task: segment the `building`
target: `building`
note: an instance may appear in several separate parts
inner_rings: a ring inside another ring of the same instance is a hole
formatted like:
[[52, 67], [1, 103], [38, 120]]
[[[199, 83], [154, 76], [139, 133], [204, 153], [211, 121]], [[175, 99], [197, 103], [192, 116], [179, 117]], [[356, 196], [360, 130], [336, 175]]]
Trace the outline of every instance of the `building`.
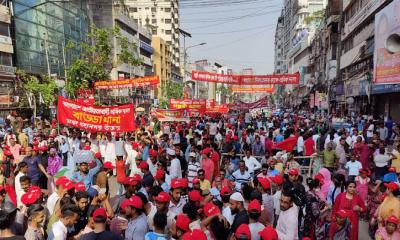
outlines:
[[179, 12], [179, 0], [173, 0], [169, 1], [161, 0], [125, 0], [125, 2], [128, 7], [129, 15], [140, 25], [151, 30], [153, 35], [160, 37], [165, 40], [170, 47], [170, 50], [172, 54], [171, 69], [171, 80], [178, 82], [182, 82], [182, 79], [180, 67], [180, 53]]
[[[121, 50], [118, 39], [114, 39], [113, 44], [113, 68], [111, 71], [111, 79], [125, 79], [137, 77], [149, 76], [153, 75], [153, 67], [152, 56], [153, 52], [151, 34], [148, 30], [141, 27], [132, 19], [129, 16], [128, 8], [125, 6], [123, 1], [95, 0], [88, 0], [88, 10], [91, 21], [97, 28], [112, 28], [116, 27], [120, 29], [121, 35], [127, 38], [130, 44], [133, 44], [137, 47], [136, 52], [133, 52], [137, 58], [141, 58], [142, 62], [141, 66], [132, 66], [126, 63], [122, 63], [118, 60], [118, 56]], [[120, 97], [125, 97], [126, 99], [120, 101], [127, 102], [131, 98], [133, 99], [136, 106], [144, 104], [145, 105], [150, 105], [150, 99], [154, 97], [154, 92], [153, 87], [139, 87], [134, 89], [125, 89], [115, 92], [114, 95], [118, 95]]]
[[15, 70], [13, 66], [13, 61], [12, 56], [14, 51], [10, 32], [11, 16], [8, 1], [2, 1], [0, 4], [0, 69], [0, 117], [5, 117], [8, 113], [10, 111], [15, 109], [17, 104], [18, 99], [15, 96], [16, 89], [15, 88]]
[[159, 99], [164, 99], [167, 87], [168, 84], [171, 78], [171, 59], [172, 55], [170, 46], [160, 37], [154, 36], [152, 38], [152, 46], [154, 50], [153, 57], [154, 67], [154, 71], [155, 75], [160, 76], [160, 83], [157, 87], [157, 91], [156, 91], [155, 95]]
[[86, 41], [88, 29], [87, 4], [86, 0], [74, 0], [65, 2], [33, 0], [29, 1], [23, 0], [13, 0], [13, 26], [15, 38], [15, 66], [20, 69], [32, 74], [40, 74], [55, 75], [59, 78], [65, 78], [65, 66], [69, 66], [74, 58], [79, 56], [79, 50], [69, 49], [66, 52], [66, 45], [70, 42], [77, 44]]

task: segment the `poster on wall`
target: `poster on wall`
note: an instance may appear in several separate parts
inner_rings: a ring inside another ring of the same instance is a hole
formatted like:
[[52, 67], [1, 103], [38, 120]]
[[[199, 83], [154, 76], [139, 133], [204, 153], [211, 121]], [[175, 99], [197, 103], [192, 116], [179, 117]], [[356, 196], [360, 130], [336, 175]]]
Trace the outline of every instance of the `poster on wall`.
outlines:
[[387, 84], [400, 83], [400, 42], [399, 38], [400, 32], [400, 20], [399, 16], [400, 10], [400, 0], [395, 0], [375, 15], [375, 37], [374, 60], [374, 84]]

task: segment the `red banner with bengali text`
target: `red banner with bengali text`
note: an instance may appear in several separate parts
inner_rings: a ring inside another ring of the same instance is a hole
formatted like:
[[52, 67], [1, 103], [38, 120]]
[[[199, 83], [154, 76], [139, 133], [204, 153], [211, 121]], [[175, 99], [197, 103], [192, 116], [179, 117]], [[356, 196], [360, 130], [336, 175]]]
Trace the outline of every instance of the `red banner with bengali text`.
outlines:
[[211, 108], [207, 108], [206, 113], [207, 114], [214, 113], [218, 113], [225, 114], [229, 112], [229, 108], [227, 104], [222, 104], [220, 105], [215, 105], [215, 106]]
[[187, 116], [187, 114], [186, 109], [155, 109], [153, 113], [156, 116], [158, 120], [163, 121], [188, 121], [189, 119]]
[[169, 109], [186, 109], [190, 110], [195, 109], [203, 114], [205, 114], [204, 113], [206, 109], [206, 99], [170, 99]]
[[293, 84], [299, 84], [300, 77], [300, 73], [288, 74], [283, 74], [261, 75], [229, 75], [213, 73], [208, 72], [192, 71], [192, 80], [197, 81], [201, 81], [219, 83], [225, 84], [246, 85], [255, 85], [276, 84], [280, 85]]
[[57, 115], [59, 123], [68, 126], [95, 132], [127, 132], [135, 130], [134, 117], [134, 105], [130, 104], [118, 106], [103, 107], [89, 106], [58, 96], [58, 111]]
[[235, 101], [230, 107], [231, 110], [238, 110], [236, 111], [248, 110], [257, 108], [261, 108], [268, 107], [268, 97], [266, 97], [259, 99], [260, 100], [251, 103], [247, 103], [239, 100]]
[[150, 76], [146, 77], [143, 77], [130, 79], [120, 80], [115, 80], [97, 81], [93, 84], [95, 89], [106, 90], [129, 88], [148, 86], [153, 86], [159, 84], [160, 81], [159, 76]]
[[232, 92], [235, 93], [272, 93], [274, 92], [274, 88], [258, 88], [250, 87], [252, 88], [236, 87], [232, 87]]

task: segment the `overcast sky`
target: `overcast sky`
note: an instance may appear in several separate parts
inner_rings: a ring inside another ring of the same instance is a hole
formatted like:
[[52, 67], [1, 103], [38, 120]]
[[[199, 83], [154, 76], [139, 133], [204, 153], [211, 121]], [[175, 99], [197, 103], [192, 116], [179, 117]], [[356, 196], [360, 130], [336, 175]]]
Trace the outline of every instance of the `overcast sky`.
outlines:
[[207, 59], [211, 62], [217, 62], [232, 68], [237, 72], [244, 68], [253, 68], [257, 74], [267, 74], [273, 72], [274, 56], [274, 39], [276, 23], [281, 11], [283, 0], [185, 0], [180, 0], [180, 28], [192, 34], [192, 38], [186, 38], [186, 47], [204, 42], [208, 43], [205, 45], [188, 49], [188, 57], [189, 61], [194, 61], [203, 59]]

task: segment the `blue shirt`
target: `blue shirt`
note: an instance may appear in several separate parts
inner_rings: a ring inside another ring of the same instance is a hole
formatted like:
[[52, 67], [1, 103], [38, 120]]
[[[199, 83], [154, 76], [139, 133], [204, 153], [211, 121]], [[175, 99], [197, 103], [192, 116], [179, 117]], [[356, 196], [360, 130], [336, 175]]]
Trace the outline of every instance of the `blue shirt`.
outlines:
[[161, 234], [153, 232], [148, 232], [145, 236], [145, 240], [167, 240], [167, 235], [165, 234]]
[[146, 161], [149, 159], [149, 147], [150, 146], [146, 145], [143, 150], [142, 154], [142, 158], [145, 162]]
[[129, 221], [128, 226], [125, 232], [125, 240], [144, 240], [146, 235], [149, 230], [148, 224], [147, 222], [147, 218], [143, 212], [140, 216], [134, 219]]
[[279, 143], [283, 141], [284, 140], [284, 136], [280, 134], [278, 134], [275, 138], [276, 143]]
[[29, 157], [28, 156], [23, 159], [23, 162], [26, 162], [28, 166], [28, 175], [31, 179], [33, 181], [38, 181], [41, 175], [40, 169], [39, 168], [39, 164], [41, 164], [41, 162], [39, 156]]
[[71, 179], [77, 182], [78, 182], [82, 181], [85, 185], [87, 191], [93, 184], [93, 178], [95, 174], [99, 171], [102, 165], [100, 161], [98, 160], [96, 160], [96, 167], [93, 168], [89, 170], [88, 174], [87, 174], [83, 176], [82, 175], [80, 171], [75, 172], [75, 173]]

